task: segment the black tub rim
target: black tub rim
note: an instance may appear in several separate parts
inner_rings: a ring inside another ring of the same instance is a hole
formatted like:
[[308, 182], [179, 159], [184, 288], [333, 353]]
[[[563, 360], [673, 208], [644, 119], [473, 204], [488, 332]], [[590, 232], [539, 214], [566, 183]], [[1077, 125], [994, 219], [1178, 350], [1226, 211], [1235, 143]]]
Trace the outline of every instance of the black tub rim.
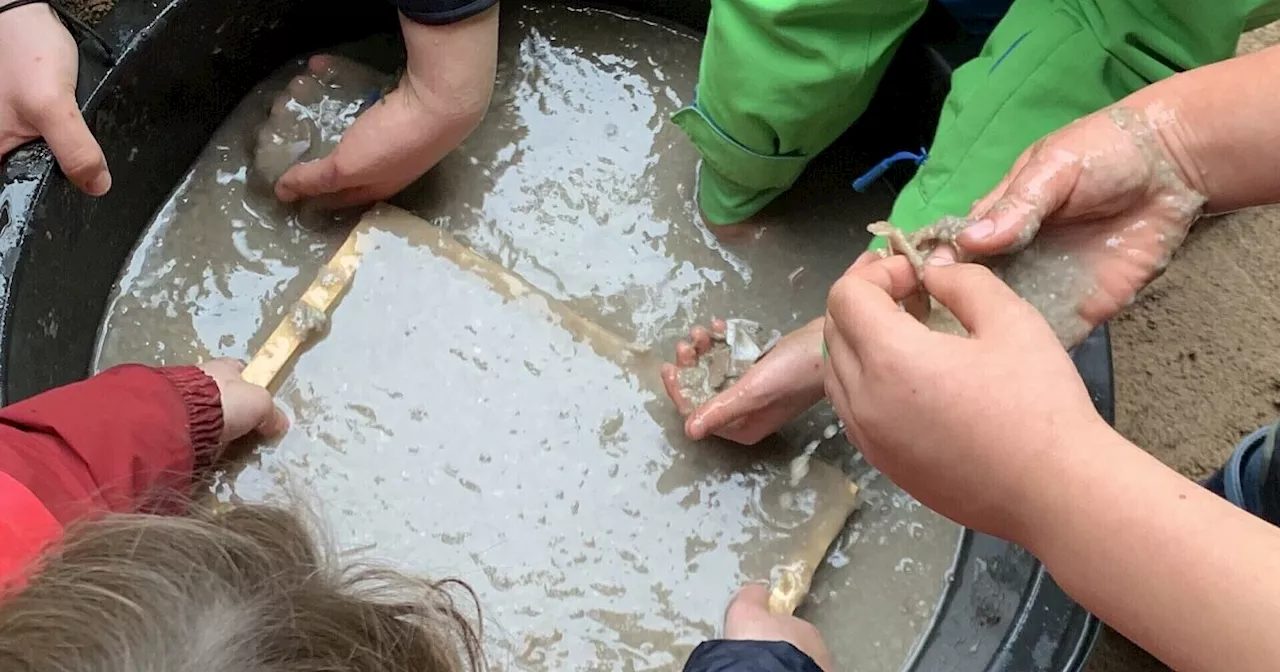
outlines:
[[[109, 249], [126, 258], [143, 227], [226, 113], [253, 84], [284, 59], [310, 49], [297, 47], [298, 40], [280, 38], [280, 46], [233, 58], [246, 72], [207, 71], [216, 90], [212, 93], [184, 85], [190, 74], [170, 63], [167, 71], [149, 75], [147, 84], [164, 90], [160, 120], [174, 122], [173, 157], [145, 157], [138, 167], [118, 129], [133, 130], [120, 112], [132, 108], [145, 121], [148, 113], [122, 99], [145, 86], [138, 80], [144, 68], [158, 69], [156, 42], [170, 36], [185, 46], [214, 44], [210, 52], [217, 58], [220, 35], [282, 33], [278, 26], [308, 19], [298, 0], [227, 0], [223, 2], [122, 0], [98, 29], [119, 56], [116, 66], [107, 67], [90, 44], [81, 65], [78, 93], [87, 119], [106, 150], [117, 182], [111, 194], [97, 202], [79, 193], [62, 177], [45, 145], [37, 143], [21, 148], [0, 162], [0, 401], [8, 403], [87, 376], [100, 315], [121, 263], [70, 263], [58, 256]], [[1082, 670], [1099, 632], [1099, 622], [1065, 595], [1035, 558], [1010, 543], [965, 529], [958, 543], [950, 579], [931, 622], [903, 666], [905, 670], [1064, 671]], [[1114, 422], [1113, 379], [1109, 333], [1101, 326], [1072, 355], [1100, 413], [1110, 424]], [[581, 3], [645, 14], [701, 31], [705, 28], [707, 2], [617, 0]], [[390, 10], [357, 17], [340, 27], [318, 27], [312, 49], [393, 24]], [[143, 203], [127, 203], [128, 175], [162, 183], [162, 188], [140, 183]], [[350, 16], [350, 5], [339, 0], [310, 0], [309, 8], [332, 4], [334, 12], [312, 11], [315, 15]], [[94, 326], [87, 335], [58, 325], [88, 319]], [[83, 269], [89, 279], [76, 282], [70, 277]], [[259, 67], [254, 58], [279, 57]], [[106, 290], [83, 290], [87, 282]]]

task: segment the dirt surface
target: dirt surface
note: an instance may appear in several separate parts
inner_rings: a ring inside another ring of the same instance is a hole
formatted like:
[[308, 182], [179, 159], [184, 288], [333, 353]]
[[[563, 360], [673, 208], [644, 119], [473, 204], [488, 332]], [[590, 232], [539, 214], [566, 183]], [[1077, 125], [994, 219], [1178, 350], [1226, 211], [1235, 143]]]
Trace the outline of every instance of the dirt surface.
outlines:
[[91, 25], [100, 21], [115, 5], [115, 0], [63, 0], [62, 6], [76, 17]]
[[[1271, 262], [1280, 254], [1280, 206], [1244, 211], [1199, 223], [1163, 277], [1156, 281], [1128, 312], [1113, 323], [1118, 430], [1175, 469], [1193, 478], [1205, 477], [1224, 461], [1240, 438], [1280, 414], [1280, 333], [1273, 331], [1280, 318], [1280, 266]], [[1105, 632], [1088, 667], [1089, 672], [1143, 672], [1168, 669], [1114, 632]], [[1241, 43], [1242, 53], [1280, 43], [1280, 24], [1274, 24], [1245, 36]]]

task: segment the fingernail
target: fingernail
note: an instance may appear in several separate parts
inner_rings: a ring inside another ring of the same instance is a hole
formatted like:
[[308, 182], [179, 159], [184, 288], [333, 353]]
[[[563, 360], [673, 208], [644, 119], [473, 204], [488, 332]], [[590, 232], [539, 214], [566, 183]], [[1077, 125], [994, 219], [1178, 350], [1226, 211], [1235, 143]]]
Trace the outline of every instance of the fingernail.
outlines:
[[928, 265], [937, 267], [948, 266], [954, 264], [956, 260], [955, 251], [950, 245], [939, 245], [926, 261]]
[[97, 176], [90, 184], [88, 190], [91, 195], [96, 196], [101, 196], [105, 194], [110, 190], [112, 183], [110, 172], [104, 171]]
[[989, 219], [983, 219], [964, 229], [962, 234], [971, 239], [981, 240], [989, 237], [995, 234], [996, 230], [996, 225], [994, 221]]

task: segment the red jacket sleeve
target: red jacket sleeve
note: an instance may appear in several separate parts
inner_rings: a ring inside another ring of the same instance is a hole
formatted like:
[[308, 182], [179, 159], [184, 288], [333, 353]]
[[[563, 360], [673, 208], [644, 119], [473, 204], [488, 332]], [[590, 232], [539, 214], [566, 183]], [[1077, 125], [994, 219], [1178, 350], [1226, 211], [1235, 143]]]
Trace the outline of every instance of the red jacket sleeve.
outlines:
[[22, 588], [27, 571], [49, 543], [61, 536], [62, 528], [39, 499], [21, 484], [4, 473], [0, 472], [0, 531], [0, 600], [6, 591]]
[[103, 511], [172, 513], [182, 498], [190, 495], [193, 473], [201, 461], [211, 459], [218, 449], [223, 424], [220, 395], [215, 382], [196, 367], [155, 368], [137, 365], [115, 367], [82, 382], [58, 388], [0, 410], [0, 471], [10, 476], [37, 497], [61, 524]]

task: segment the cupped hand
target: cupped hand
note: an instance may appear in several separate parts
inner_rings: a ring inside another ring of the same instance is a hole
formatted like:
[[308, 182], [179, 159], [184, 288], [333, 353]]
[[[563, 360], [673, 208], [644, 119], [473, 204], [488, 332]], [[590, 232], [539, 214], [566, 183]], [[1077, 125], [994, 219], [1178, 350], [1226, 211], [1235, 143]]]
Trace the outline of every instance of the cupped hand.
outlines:
[[970, 217], [975, 223], [958, 237], [957, 246], [967, 254], [982, 257], [1015, 251], [1036, 238], [1036, 244], [1059, 253], [1074, 255], [1092, 276], [1094, 291], [1082, 302], [1079, 313], [1090, 328], [1102, 324], [1130, 304], [1139, 291], [1160, 275], [1200, 214], [1206, 199], [1189, 185], [1191, 173], [1179, 168], [1176, 151], [1165, 138], [1178, 136], [1169, 127], [1173, 120], [1116, 106], [1083, 118], [1044, 138], [1025, 151], [1002, 182], [973, 208]]
[[714, 435], [745, 445], [753, 445], [776, 431], [821, 400], [823, 395], [821, 346], [822, 322], [820, 318], [785, 336], [738, 380], [710, 400], [695, 408], [683, 394], [678, 379], [679, 369], [693, 365], [712, 347], [712, 332], [724, 334], [725, 322], [714, 319], [710, 331], [702, 327], [694, 327], [690, 339], [677, 345], [675, 364], [664, 364], [662, 376], [667, 393], [685, 419], [685, 434], [695, 441]]
[[815, 626], [792, 615], [771, 613], [768, 608], [769, 588], [763, 584], [751, 584], [742, 588], [732, 601], [725, 614], [724, 639], [731, 640], [787, 642], [810, 657], [822, 670], [830, 672], [835, 669], [831, 655], [820, 633]]
[[110, 189], [111, 179], [104, 154], [82, 116], [75, 95], [78, 66], [78, 52], [76, 42], [48, 5], [32, 4], [0, 13], [0, 158], [25, 142], [43, 138], [50, 148], [61, 169], [71, 182], [90, 195], [101, 196]]
[[408, 57], [400, 84], [359, 117], [329, 156], [293, 166], [275, 183], [276, 196], [283, 202], [310, 200], [327, 207], [338, 208], [360, 205], [392, 196], [417, 179], [465, 140], [483, 118], [493, 89], [496, 65], [498, 15], [496, 8], [457, 23], [441, 26], [420, 25], [401, 16]]
[[955, 264], [942, 254], [926, 267], [923, 286], [969, 331], [969, 337], [933, 332], [897, 304], [918, 289], [913, 269], [898, 256], [846, 273], [830, 293], [824, 338], [829, 352], [824, 386], [851, 439], [870, 463], [925, 505], [966, 526], [1018, 542], [1025, 534], [1028, 513], [1036, 508], [1039, 479], [1053, 478], [1055, 460], [1068, 445], [1090, 444], [1086, 434], [1105, 428], [1072, 362], [1043, 318], [986, 268], [975, 264]]
[[[667, 393], [685, 420], [684, 431], [693, 441], [716, 436], [744, 445], [754, 445], [797, 418], [824, 398], [822, 344], [823, 319], [819, 318], [786, 335], [736, 382], [716, 396], [695, 408], [682, 392], [678, 379], [679, 369], [695, 365], [712, 345], [712, 332], [724, 333], [725, 322], [713, 319], [710, 331], [700, 326], [692, 329], [689, 340], [677, 343], [675, 364], [667, 363], [662, 368], [662, 379]], [[858, 269], [881, 257], [872, 253], [863, 253], [850, 268]]]
[[224, 445], [254, 432], [266, 438], [273, 438], [283, 434], [288, 428], [288, 419], [276, 405], [270, 392], [259, 386], [244, 381], [241, 376], [245, 364], [234, 359], [219, 358], [200, 365], [200, 369], [217, 383], [221, 397], [224, 427], [221, 439]]

